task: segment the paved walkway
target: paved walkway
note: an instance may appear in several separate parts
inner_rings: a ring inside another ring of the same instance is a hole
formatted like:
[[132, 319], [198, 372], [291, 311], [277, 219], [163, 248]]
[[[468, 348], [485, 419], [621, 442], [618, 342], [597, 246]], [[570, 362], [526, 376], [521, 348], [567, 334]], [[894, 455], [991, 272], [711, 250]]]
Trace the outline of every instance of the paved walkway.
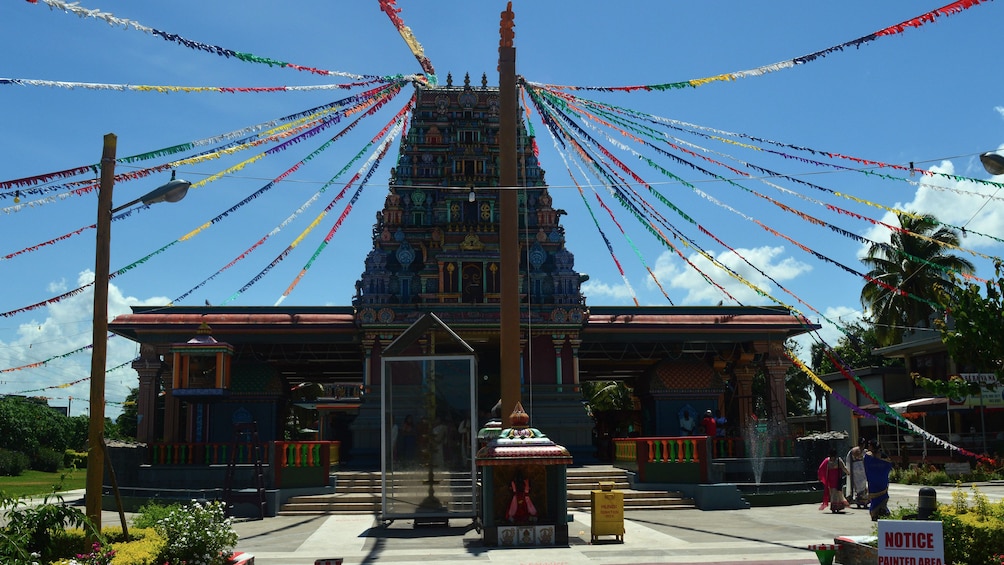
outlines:
[[[814, 553], [808, 550], [809, 543], [832, 543], [834, 536], [869, 536], [875, 531], [867, 511], [851, 508], [839, 514], [819, 510], [817, 504], [755, 508], [744, 510], [706, 511], [696, 510], [626, 511], [624, 542], [590, 542], [590, 513], [573, 511], [574, 521], [569, 524], [569, 547], [540, 548], [485, 548], [478, 533], [465, 521], [452, 521], [449, 528], [414, 527], [411, 521], [398, 521], [385, 528], [373, 515], [338, 515], [318, 517], [279, 517], [238, 523], [235, 528], [240, 535], [238, 549], [255, 555], [257, 565], [313, 564], [318, 559], [343, 558], [345, 564], [384, 562], [399, 564], [419, 563], [427, 565], [470, 563], [501, 563], [545, 565], [592, 563], [603, 564], [675, 563], [680, 565], [701, 563], [761, 565], [779, 563], [787, 565], [819, 563]], [[916, 505], [919, 486], [891, 485], [891, 507]], [[981, 485], [980, 490], [995, 502], [1004, 495], [1004, 485]], [[938, 487], [938, 502], [951, 502], [951, 487]]]
[[[467, 520], [452, 520], [449, 527], [414, 527], [410, 520], [397, 521], [386, 527], [373, 515], [287, 516], [236, 522], [235, 527], [240, 539], [237, 549], [254, 555], [256, 565], [311, 565], [318, 559], [343, 558], [345, 565], [377, 562], [432, 565], [471, 563], [496, 563], [529, 565], [632, 564], [810, 565], [819, 563], [808, 544], [831, 543], [835, 536], [870, 536], [875, 532], [867, 510], [851, 508], [839, 514], [819, 510], [815, 503], [791, 506], [753, 508], [746, 510], [703, 511], [699, 510], [626, 511], [624, 542], [602, 541], [590, 544], [590, 513], [573, 510], [574, 521], [569, 524], [570, 544], [566, 547], [536, 548], [489, 548], [482, 545], [480, 535]], [[916, 505], [920, 486], [895, 484], [890, 486], [891, 507]], [[980, 484], [978, 489], [994, 502], [1004, 498], [1004, 483]], [[938, 503], [950, 503], [953, 487], [937, 487]], [[116, 512], [103, 512], [103, 525], [118, 525], [120, 516]], [[82, 490], [62, 494], [69, 503], [83, 496]]]

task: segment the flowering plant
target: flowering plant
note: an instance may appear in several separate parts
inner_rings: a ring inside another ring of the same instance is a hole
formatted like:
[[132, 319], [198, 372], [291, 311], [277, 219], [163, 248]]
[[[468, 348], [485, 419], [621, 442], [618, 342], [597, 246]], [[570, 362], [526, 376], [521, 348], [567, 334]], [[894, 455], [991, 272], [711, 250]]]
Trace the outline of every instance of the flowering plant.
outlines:
[[225, 516], [223, 503], [219, 501], [202, 502], [194, 501], [188, 505], [176, 508], [154, 526], [157, 531], [167, 542], [161, 555], [164, 565], [224, 565], [229, 562], [229, 555], [236, 545], [238, 537], [232, 526], [232, 520]]
[[71, 565], [110, 565], [115, 554], [114, 550], [107, 546], [104, 546], [100, 543], [94, 542], [91, 553], [77, 555], [75, 560], [70, 561]]

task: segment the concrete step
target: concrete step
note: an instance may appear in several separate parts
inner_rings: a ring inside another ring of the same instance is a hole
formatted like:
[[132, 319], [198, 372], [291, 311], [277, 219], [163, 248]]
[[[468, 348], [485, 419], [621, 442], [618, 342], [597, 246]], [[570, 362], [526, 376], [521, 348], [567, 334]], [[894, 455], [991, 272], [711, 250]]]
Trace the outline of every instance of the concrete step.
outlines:
[[[380, 514], [381, 508], [381, 473], [368, 471], [341, 471], [336, 474], [336, 493], [330, 494], [297, 496], [289, 499], [279, 511], [278, 515]], [[600, 490], [600, 482], [612, 482], [614, 489], [623, 492], [625, 510], [642, 510], [695, 508], [694, 500], [683, 497], [679, 492], [630, 490], [627, 471], [609, 466], [567, 468], [568, 509], [587, 510], [591, 508], [591, 491]], [[465, 511], [471, 508], [470, 478], [460, 473], [450, 474], [436, 473], [437, 488], [449, 488], [454, 494], [451, 504]], [[415, 471], [413, 479], [401, 482], [404, 474], [398, 473], [398, 493], [424, 494], [427, 485], [422, 484], [428, 478], [425, 473]]]

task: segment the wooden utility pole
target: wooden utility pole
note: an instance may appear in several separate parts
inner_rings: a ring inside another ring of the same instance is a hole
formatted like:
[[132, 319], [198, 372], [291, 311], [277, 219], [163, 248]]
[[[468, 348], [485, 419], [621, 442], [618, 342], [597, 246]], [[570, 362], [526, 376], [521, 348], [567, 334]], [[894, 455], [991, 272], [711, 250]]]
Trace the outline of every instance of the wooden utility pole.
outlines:
[[501, 12], [499, 58], [500, 121], [499, 136], [500, 175], [499, 179], [500, 221], [500, 329], [501, 419], [504, 428], [510, 426], [509, 417], [520, 399], [521, 383], [519, 276], [517, 182], [517, 132], [518, 114], [515, 61], [512, 2], [508, 2], [506, 11]]
[[90, 380], [87, 471], [86, 475], [85, 506], [86, 514], [100, 533], [101, 527], [103, 473], [105, 460], [104, 431], [105, 405], [105, 380], [107, 348], [109, 271], [112, 209], [117, 137], [110, 133], [105, 135], [101, 163], [101, 171], [98, 192], [98, 205], [96, 227], [95, 273], [94, 286], [92, 352]]

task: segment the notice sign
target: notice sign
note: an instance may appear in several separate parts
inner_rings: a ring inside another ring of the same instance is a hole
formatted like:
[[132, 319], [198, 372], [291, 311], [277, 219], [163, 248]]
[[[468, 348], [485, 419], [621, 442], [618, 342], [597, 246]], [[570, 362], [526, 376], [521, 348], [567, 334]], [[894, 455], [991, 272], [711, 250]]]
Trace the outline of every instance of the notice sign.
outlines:
[[924, 521], [878, 520], [878, 565], [944, 565], [944, 545], [942, 525], [941, 521]]

